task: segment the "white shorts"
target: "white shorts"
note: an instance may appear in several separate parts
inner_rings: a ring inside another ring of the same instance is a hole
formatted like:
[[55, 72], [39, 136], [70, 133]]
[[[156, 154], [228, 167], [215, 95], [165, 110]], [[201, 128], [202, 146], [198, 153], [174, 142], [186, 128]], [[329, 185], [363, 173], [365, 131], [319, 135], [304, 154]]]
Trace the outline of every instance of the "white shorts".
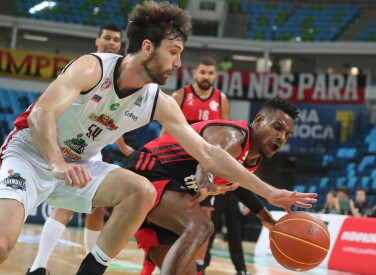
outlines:
[[0, 171], [0, 198], [6, 198], [16, 200], [23, 204], [25, 211], [25, 221], [29, 214], [44, 201], [53, 206], [72, 210], [72, 211], [84, 213], [91, 213], [92, 209], [92, 200], [99, 186], [108, 173], [115, 169], [119, 168], [119, 166], [99, 161], [93, 161], [82, 164], [87, 170], [91, 171], [92, 181], [84, 188], [68, 187], [63, 180], [56, 179], [50, 170], [46, 168], [46, 162], [41, 163], [41, 157], [33, 151], [21, 146], [16, 149], [6, 150], [3, 159], [2, 165]]

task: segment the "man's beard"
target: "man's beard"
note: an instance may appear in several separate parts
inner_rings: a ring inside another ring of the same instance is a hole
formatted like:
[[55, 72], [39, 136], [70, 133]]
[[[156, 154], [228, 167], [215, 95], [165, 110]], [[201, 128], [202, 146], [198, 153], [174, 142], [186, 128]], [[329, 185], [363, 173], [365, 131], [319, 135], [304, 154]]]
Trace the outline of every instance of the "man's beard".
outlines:
[[[165, 77], [163, 73], [162, 66], [158, 61], [158, 59], [159, 59], [157, 54], [153, 53], [147, 60], [143, 62], [143, 65], [146, 72], [152, 83], [155, 83], [159, 85], [163, 85], [167, 82], [167, 77]], [[154, 64], [151, 63], [155, 62], [154, 63]]]
[[210, 83], [210, 82], [206, 80], [204, 81], [198, 82], [197, 80], [197, 84], [201, 90], [207, 91], [207, 90], [211, 89], [211, 88], [213, 84], [214, 83]]

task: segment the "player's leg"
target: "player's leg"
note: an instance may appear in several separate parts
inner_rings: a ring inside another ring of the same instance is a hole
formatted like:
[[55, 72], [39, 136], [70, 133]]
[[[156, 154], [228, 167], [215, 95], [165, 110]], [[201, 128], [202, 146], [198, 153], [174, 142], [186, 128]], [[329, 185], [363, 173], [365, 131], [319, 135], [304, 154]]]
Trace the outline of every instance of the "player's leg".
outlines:
[[147, 255], [145, 255], [143, 263], [143, 267], [140, 273], [140, 275], [151, 275], [154, 271], [156, 267], [156, 265], [151, 258]]
[[[203, 274], [204, 270], [204, 266], [205, 258], [209, 243], [210, 237], [202, 246], [199, 250], [196, 256], [196, 262], [197, 274], [199, 275]], [[214, 201], [215, 196], [210, 196], [200, 203], [200, 207], [204, 214], [211, 220], [212, 211], [214, 210], [211, 201]]]
[[166, 274], [186, 274], [188, 267], [195, 263], [196, 255], [198, 250], [213, 232], [213, 226], [211, 222], [203, 213], [199, 207], [196, 207], [193, 211], [188, 211], [188, 201], [192, 199], [192, 196], [186, 193], [165, 190], [159, 204], [152, 210], [148, 216], [148, 219], [152, 222], [160, 226], [169, 229], [181, 237], [173, 244], [162, 264], [161, 275]]
[[212, 247], [215, 237], [215, 233], [218, 231], [221, 224], [221, 220], [223, 213], [225, 205], [225, 202], [224, 195], [218, 195], [216, 196], [215, 197], [214, 203], [213, 205], [214, 209], [211, 214], [211, 220], [213, 223], [215, 230], [214, 228], [214, 232], [210, 237], [208, 243], [208, 245], [205, 258], [204, 269], [210, 265], [211, 256], [210, 251]]
[[152, 261], [154, 263], [160, 268], [162, 267], [162, 264], [165, 257], [171, 247], [171, 245], [161, 245], [157, 246], [149, 247], [148, 256]]
[[100, 232], [103, 228], [104, 224], [105, 208], [103, 207], [96, 207], [91, 214], [87, 214], [86, 216], [84, 232], [84, 242], [86, 254], [88, 254], [94, 246], [96, 243], [99, 236]]
[[247, 274], [247, 270], [245, 262], [243, 249], [242, 245], [241, 230], [241, 222], [242, 216], [239, 207], [238, 202], [239, 202], [235, 195], [231, 193], [223, 195], [226, 199], [226, 206], [224, 210], [225, 219], [227, 228], [229, 249], [231, 258], [235, 268], [239, 274]]
[[[24, 158], [4, 156], [0, 172], [0, 231], [0, 264], [5, 261], [14, 247], [20, 234], [23, 224], [31, 210], [38, 205], [37, 198], [37, 190], [35, 180], [37, 180], [38, 176], [29, 162]], [[43, 193], [43, 188], [40, 189]]]
[[156, 195], [155, 189], [146, 178], [139, 176], [134, 173], [121, 168], [109, 172], [102, 181], [97, 190], [93, 199], [93, 207], [107, 206], [114, 207], [111, 215], [100, 234], [97, 243], [92, 250], [83, 261], [77, 274], [103, 274], [110, 261], [121, 251], [140, 226], [155, 201]]
[[27, 274], [31, 275], [35, 273], [38, 274], [40, 268], [46, 268], [47, 263], [63, 232], [70, 219], [74, 213], [73, 211], [61, 208], [55, 208], [48, 219], [46, 221], [43, 227], [40, 240], [37, 254], [35, 259]]
[[[155, 263], [160, 269], [161, 267], [163, 262], [168, 252], [171, 247], [171, 245], [161, 245], [157, 246], [151, 247], [149, 249], [148, 255], [154, 264]], [[184, 274], [194, 274], [196, 273], [196, 269], [195, 264], [196, 263], [192, 262], [187, 270], [188, 271]], [[140, 275], [145, 275], [141, 273]], [[149, 274], [144, 274], [147, 275]]]
[[25, 214], [23, 205], [19, 201], [12, 199], [0, 199], [0, 207], [1, 211], [0, 220], [0, 264], [5, 261], [11, 251], [15, 245], [20, 234], [24, 219]]

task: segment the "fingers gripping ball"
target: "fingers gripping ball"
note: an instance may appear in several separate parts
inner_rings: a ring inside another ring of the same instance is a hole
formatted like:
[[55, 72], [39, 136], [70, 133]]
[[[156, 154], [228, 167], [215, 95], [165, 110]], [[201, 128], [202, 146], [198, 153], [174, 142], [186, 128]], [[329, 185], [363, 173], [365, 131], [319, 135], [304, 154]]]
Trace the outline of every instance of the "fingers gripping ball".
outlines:
[[298, 271], [306, 271], [314, 268], [320, 264], [325, 258], [328, 252], [330, 245], [330, 236], [326, 226], [320, 219], [306, 212], [301, 211], [297, 211], [292, 213], [287, 214], [278, 220], [278, 221], [272, 229], [270, 233], [270, 245], [272, 253], [277, 262], [287, 269]]

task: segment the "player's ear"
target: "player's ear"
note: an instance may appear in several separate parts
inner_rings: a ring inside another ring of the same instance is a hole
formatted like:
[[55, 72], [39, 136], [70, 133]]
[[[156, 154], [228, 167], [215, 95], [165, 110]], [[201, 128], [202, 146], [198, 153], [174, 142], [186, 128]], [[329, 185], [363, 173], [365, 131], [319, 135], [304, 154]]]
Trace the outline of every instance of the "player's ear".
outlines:
[[261, 113], [258, 113], [255, 118], [254, 121], [254, 126], [259, 127], [261, 123], [265, 118], [265, 115]]
[[145, 53], [150, 54], [151, 54], [154, 48], [153, 44], [149, 39], [145, 39], [142, 44], [142, 48], [144, 52], [145, 50]]

